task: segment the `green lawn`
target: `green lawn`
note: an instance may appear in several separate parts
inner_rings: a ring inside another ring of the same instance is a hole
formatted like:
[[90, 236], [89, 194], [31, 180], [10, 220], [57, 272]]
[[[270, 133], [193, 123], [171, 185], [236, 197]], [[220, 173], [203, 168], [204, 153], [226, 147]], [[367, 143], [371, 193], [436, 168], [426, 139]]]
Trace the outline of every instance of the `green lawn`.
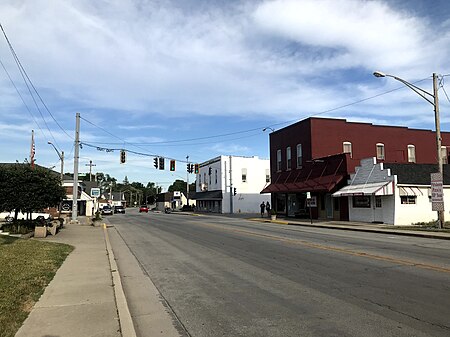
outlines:
[[74, 248], [68, 245], [41, 241], [30, 239], [21, 239], [5, 236], [0, 236], [0, 336], [5, 337], [14, 336], [31, 310], [34, 304], [39, 298], [65, 259]]

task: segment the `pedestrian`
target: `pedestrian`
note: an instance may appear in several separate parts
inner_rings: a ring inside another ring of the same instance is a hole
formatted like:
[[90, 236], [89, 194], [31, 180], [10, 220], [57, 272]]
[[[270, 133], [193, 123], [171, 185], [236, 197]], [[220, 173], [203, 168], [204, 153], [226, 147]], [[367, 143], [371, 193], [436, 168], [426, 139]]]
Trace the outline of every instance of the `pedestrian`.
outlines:
[[265, 209], [265, 205], [264, 200], [260, 205], [261, 213], [261, 217], [265, 216], [264, 215]]
[[266, 211], [267, 209], [268, 217], [269, 217], [271, 216], [270, 211], [271, 211], [270, 204], [267, 200], [266, 206], [265, 204]]

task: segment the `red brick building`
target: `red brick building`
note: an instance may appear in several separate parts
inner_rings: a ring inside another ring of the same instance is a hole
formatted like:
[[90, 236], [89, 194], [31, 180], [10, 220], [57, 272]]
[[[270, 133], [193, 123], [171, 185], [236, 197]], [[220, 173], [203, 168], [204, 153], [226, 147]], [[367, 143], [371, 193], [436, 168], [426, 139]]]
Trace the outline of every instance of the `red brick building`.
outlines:
[[[303, 216], [309, 214], [305, 206], [306, 192], [310, 192], [312, 197], [317, 201], [317, 207], [312, 208], [313, 218], [327, 218], [339, 220], [348, 220], [347, 198], [332, 198], [331, 193], [346, 185], [349, 176], [362, 159], [370, 157], [376, 157], [378, 161], [392, 163], [437, 163], [437, 155], [435, 132], [430, 130], [412, 129], [404, 127], [374, 125], [369, 123], [348, 122], [344, 119], [308, 118], [274, 132], [270, 133], [270, 159], [271, 183], [261, 193], [272, 193], [272, 203], [279, 214], [291, 216]], [[448, 162], [450, 146], [450, 132], [441, 132], [442, 146], [441, 151], [444, 163]]]

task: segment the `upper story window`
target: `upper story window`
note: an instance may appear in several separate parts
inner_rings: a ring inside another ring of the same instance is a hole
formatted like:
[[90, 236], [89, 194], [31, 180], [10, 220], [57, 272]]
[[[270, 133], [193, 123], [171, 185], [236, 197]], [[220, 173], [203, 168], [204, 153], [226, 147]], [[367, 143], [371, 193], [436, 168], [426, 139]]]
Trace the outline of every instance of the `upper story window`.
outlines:
[[218, 180], [218, 171], [219, 170], [215, 169], [215, 184], [217, 184]]
[[344, 142], [343, 143], [343, 153], [349, 153], [351, 159], [352, 157], [352, 143], [347, 141], [346, 141]]
[[201, 174], [198, 174], [198, 183], [200, 189], [201, 187]]
[[443, 164], [448, 164], [448, 162], [447, 147], [445, 146], [441, 146], [441, 156]]
[[297, 151], [297, 168], [300, 169], [302, 168], [303, 159], [302, 156], [302, 144], [297, 144], [296, 153]]
[[417, 162], [416, 161], [415, 146], [413, 145], [408, 145], [407, 148], [408, 158], [408, 162], [413, 163]]
[[287, 169], [290, 170], [291, 168], [291, 147], [287, 147], [286, 150], [286, 159]]
[[277, 171], [281, 171], [281, 150], [279, 150], [281, 149], [277, 150]]
[[376, 146], [376, 158], [380, 160], [384, 160], [385, 158], [385, 148], [383, 143], [377, 143]]
[[247, 170], [246, 168], [242, 168], [242, 182], [245, 182], [243, 183], [247, 182]]
[[270, 170], [268, 169], [266, 169], [266, 183], [270, 182]]

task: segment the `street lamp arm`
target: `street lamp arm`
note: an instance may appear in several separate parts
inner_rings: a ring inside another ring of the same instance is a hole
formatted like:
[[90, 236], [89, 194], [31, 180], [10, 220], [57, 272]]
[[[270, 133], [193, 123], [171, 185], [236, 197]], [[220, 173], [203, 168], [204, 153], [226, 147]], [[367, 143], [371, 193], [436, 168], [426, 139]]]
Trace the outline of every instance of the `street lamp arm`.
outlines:
[[63, 160], [62, 154], [61, 154], [52, 142], [48, 141], [48, 144], [52, 146], [55, 150], [57, 154], [61, 161], [62, 160]]
[[[407, 81], [395, 76], [391, 75], [386, 75], [387, 77], [391, 77], [398, 81], [402, 83], [406, 86], [412, 90], [424, 99], [434, 106], [435, 105], [434, 101], [434, 95], [428, 92], [423, 89], [418, 87], [411, 83], [407, 82]], [[433, 98], [433, 100], [430, 99], [426, 96], [427, 95]]]

